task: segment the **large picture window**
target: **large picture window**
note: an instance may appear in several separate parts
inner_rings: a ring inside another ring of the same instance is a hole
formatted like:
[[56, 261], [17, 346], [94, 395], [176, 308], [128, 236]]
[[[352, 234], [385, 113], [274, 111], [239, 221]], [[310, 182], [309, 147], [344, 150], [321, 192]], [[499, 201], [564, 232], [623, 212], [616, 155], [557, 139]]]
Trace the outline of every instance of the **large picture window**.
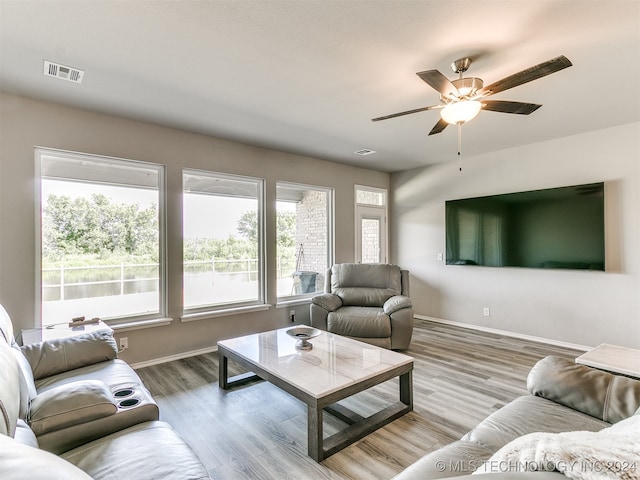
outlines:
[[263, 179], [221, 174], [195, 170], [183, 170], [183, 287], [185, 312], [196, 312], [231, 306], [255, 305], [264, 303], [263, 205]]
[[279, 182], [276, 187], [277, 211], [277, 292], [279, 298], [291, 297], [312, 294], [323, 290], [325, 273], [333, 261], [333, 190], [325, 188]]
[[112, 319], [126, 317], [156, 317], [164, 314], [165, 287], [163, 253], [163, 167], [155, 164], [37, 148], [36, 157], [40, 172], [40, 231], [39, 239], [41, 314], [42, 326], [69, 321], [75, 317]]

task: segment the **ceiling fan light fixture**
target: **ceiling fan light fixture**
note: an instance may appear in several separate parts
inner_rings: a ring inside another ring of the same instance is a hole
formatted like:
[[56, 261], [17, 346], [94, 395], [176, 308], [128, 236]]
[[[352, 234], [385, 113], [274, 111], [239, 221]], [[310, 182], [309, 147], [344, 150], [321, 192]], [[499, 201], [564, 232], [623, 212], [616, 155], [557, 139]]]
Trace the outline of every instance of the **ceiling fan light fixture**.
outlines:
[[449, 104], [440, 111], [443, 120], [450, 124], [458, 124], [468, 122], [477, 116], [482, 107], [481, 103], [478, 101], [468, 100], [470, 101], [465, 100]]

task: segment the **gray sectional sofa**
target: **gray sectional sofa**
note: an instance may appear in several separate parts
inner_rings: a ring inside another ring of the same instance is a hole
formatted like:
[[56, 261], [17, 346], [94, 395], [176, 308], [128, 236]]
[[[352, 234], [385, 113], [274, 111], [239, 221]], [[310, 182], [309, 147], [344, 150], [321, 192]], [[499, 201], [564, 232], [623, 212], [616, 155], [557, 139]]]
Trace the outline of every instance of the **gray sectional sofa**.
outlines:
[[119, 480], [126, 478], [141, 480], [175, 479], [194, 480], [210, 478], [205, 468], [191, 449], [168, 424], [159, 421], [159, 411], [156, 403], [133, 369], [117, 357], [117, 346], [109, 328], [64, 339], [43, 342], [20, 347], [15, 341], [12, 323], [5, 309], [0, 304], [0, 476], [3, 480], [22, 479], [74, 479]]
[[[559, 472], [563, 471], [572, 478], [581, 478], [572, 474], [605, 469], [607, 462], [620, 470], [618, 478], [640, 479], [640, 442], [631, 448], [632, 459], [611, 460], [606, 452], [607, 458], [601, 458], [590, 449], [588, 458], [581, 459], [578, 445], [574, 449], [570, 443], [576, 438], [583, 439], [575, 445], [592, 442], [592, 447], [600, 447], [612, 437], [585, 434], [582, 432], [598, 432], [602, 434], [613, 425], [629, 424], [629, 436], [640, 440], [640, 380], [613, 374], [585, 366], [557, 357], [551, 356], [540, 360], [528, 374], [527, 385], [530, 395], [520, 397], [493, 413], [459, 440], [426, 455], [396, 476], [393, 480], [421, 480], [441, 478], [468, 478], [473, 471], [485, 469], [488, 473], [472, 476], [478, 480], [503, 479], [558, 480], [568, 477]], [[534, 461], [522, 461], [522, 454], [516, 462], [512, 457], [500, 457], [501, 452], [510, 452], [509, 446], [537, 435], [533, 432], [546, 432], [552, 435], [538, 434], [545, 443], [534, 444], [535, 452], [531, 458], [536, 459], [544, 458], [546, 462], [539, 471], [530, 471], [541, 466]], [[551, 459], [559, 457], [543, 450], [554, 445], [563, 447], [573, 460], [549, 465]], [[606, 451], [613, 451], [613, 445], [606, 445]]]

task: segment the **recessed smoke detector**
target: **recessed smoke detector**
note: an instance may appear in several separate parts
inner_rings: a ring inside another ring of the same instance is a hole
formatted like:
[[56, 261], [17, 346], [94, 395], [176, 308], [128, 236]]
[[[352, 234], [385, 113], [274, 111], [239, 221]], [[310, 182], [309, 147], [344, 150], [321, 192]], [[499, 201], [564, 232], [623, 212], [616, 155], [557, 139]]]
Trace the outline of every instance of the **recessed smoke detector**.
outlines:
[[354, 152], [356, 154], [364, 156], [374, 154], [376, 153], [376, 151], [369, 149], [364, 148]]
[[49, 76], [73, 82], [79, 84], [81, 83], [84, 75], [84, 71], [79, 69], [52, 62], [45, 60], [43, 73], [47, 76]]

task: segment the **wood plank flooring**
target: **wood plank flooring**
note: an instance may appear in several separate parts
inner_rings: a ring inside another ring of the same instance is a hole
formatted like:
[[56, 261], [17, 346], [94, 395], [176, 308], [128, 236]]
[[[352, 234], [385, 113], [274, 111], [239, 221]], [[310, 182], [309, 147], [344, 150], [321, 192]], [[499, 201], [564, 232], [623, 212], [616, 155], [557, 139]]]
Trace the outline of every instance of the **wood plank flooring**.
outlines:
[[[140, 369], [138, 373], [159, 404], [161, 420], [170, 423], [192, 447], [214, 479], [296, 479], [389, 479], [425, 454], [458, 439], [489, 414], [526, 392], [526, 377], [530, 368], [540, 359], [548, 355], [556, 355], [572, 359], [583, 352], [416, 319], [411, 348], [405, 352], [415, 358], [413, 378], [415, 410], [318, 464], [307, 456], [306, 405], [267, 382], [257, 382], [225, 392], [218, 387], [218, 358], [216, 352]], [[397, 400], [397, 379], [375, 387], [345, 401], [345, 405], [363, 415], [369, 415]], [[346, 425], [325, 414], [325, 436], [335, 433]], [[242, 373], [230, 363], [230, 373]]]

